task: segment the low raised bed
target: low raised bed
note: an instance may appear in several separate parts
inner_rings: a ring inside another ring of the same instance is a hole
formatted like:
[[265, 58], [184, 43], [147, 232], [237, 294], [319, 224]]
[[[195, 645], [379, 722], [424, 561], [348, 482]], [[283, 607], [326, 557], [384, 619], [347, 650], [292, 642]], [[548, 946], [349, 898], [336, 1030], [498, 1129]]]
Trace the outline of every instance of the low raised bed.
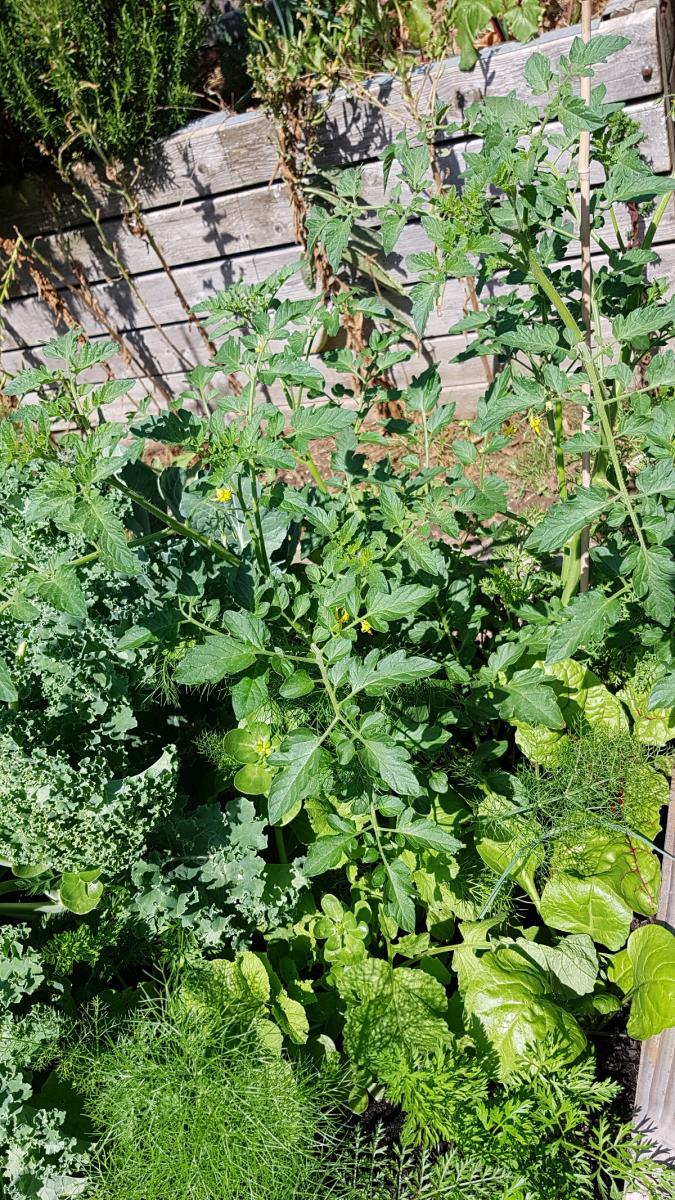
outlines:
[[[277, 179], [277, 152], [274, 126], [261, 111], [234, 117], [216, 115], [199, 120], [153, 147], [140, 163], [135, 187], [148, 225], [188, 302], [192, 304], [232, 282], [257, 280], [298, 258], [286, 186]], [[111, 194], [93, 169], [82, 170], [80, 181], [137, 289], [136, 296], [101, 248], [97, 233], [63, 183], [47, 175], [27, 177], [19, 187], [0, 189], [0, 236], [10, 236], [14, 228], [33, 239], [53, 269], [46, 271], [67, 308], [91, 336], [103, 335], [101, 323], [74, 283], [76, 272], [85, 276], [94, 307], [128, 341], [139, 361], [112, 365], [120, 373], [138, 375], [140, 392], [153, 391], [160, 375], [172, 393], [180, 392], [187, 370], [209, 354], [151, 247], [133, 233], [118, 196]], [[627, 111], [646, 131], [645, 151], [655, 171], [668, 174], [673, 164], [673, 132], [668, 98], [673, 80], [674, 21], [672, 0], [611, 4], [601, 21], [603, 31], [629, 36], [630, 44], [611, 66], [600, 67], [596, 78], [607, 86], [608, 99], [625, 101]], [[377, 157], [403, 124], [410, 124], [400, 85], [387, 75], [371, 80], [360, 99], [340, 93], [331, 102], [320, 135], [320, 163], [326, 167], [362, 164], [365, 197], [377, 205], [382, 196], [382, 167]], [[437, 98], [449, 106], [448, 119], [458, 119], [469, 104], [484, 95], [524, 91], [524, 65], [535, 48], [556, 63], [579, 31], [574, 27], [547, 34], [524, 46], [513, 43], [483, 51], [473, 73], [460, 72], [456, 57], [416, 71], [414, 82], [422, 98], [437, 77]], [[467, 299], [461, 281], [449, 281], [442, 308], [431, 315], [423, 355], [441, 363], [445, 395], [456, 402], [459, 416], [470, 416], [485, 385], [480, 364], [449, 362], [463, 346], [462, 337], [447, 337], [447, 329], [460, 317]], [[28, 274], [19, 273], [5, 309], [1, 364], [8, 373], [39, 360], [39, 348], [54, 335], [55, 317]], [[410, 227], [386, 266], [404, 288], [413, 282], [404, 258], [426, 245], [421, 227]], [[659, 273], [675, 281], [675, 207], [658, 229]], [[440, 147], [441, 166], [448, 181], [459, 177], [468, 143], [460, 137]], [[286, 286], [288, 295], [305, 295], [305, 285], [297, 275]], [[147, 311], [168, 332], [168, 341], [154, 327]], [[409, 373], [419, 369], [419, 360], [404, 368]]]

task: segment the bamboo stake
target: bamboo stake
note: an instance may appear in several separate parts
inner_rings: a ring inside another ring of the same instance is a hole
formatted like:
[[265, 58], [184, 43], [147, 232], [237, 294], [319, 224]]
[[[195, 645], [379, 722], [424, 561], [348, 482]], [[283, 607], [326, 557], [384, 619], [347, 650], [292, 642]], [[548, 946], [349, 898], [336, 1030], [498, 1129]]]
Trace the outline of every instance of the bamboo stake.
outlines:
[[[592, 275], [590, 227], [590, 131], [584, 130], [580, 132], [579, 155], [580, 225], [581, 273], [581, 313], [586, 343], [590, 351], [592, 340]], [[583, 593], [588, 590], [590, 580], [589, 527], [585, 527], [581, 532], [580, 555], [580, 589]], [[592, 0], [581, 0], [581, 37], [584, 42], [589, 42], [591, 35]], [[582, 486], [587, 487], [591, 484], [591, 456], [589, 450], [582, 453]], [[580, 96], [587, 106], [591, 102], [591, 76], [580, 78]], [[582, 410], [582, 433], [590, 427], [590, 409], [586, 404]], [[590, 383], [586, 383], [583, 388], [585, 395], [590, 398]]]

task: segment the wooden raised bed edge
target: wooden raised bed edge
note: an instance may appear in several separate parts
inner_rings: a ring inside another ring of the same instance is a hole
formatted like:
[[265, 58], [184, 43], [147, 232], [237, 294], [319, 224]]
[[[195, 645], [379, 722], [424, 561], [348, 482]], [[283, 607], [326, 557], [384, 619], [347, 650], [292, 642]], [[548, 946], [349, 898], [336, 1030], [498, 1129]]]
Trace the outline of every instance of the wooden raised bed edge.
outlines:
[[[634, 1122], [637, 1129], [647, 1137], [661, 1156], [665, 1154], [675, 1162], [675, 1027], [671, 1027], [660, 1034], [647, 1040], [642, 1044], [634, 1107]], [[675, 860], [664, 855], [662, 861], [662, 876], [657, 921], [667, 926], [675, 933]], [[672, 776], [664, 845], [665, 850], [669, 856], [675, 856], [675, 770]], [[645, 1194], [639, 1191], [627, 1193], [624, 1200], [647, 1200]]]

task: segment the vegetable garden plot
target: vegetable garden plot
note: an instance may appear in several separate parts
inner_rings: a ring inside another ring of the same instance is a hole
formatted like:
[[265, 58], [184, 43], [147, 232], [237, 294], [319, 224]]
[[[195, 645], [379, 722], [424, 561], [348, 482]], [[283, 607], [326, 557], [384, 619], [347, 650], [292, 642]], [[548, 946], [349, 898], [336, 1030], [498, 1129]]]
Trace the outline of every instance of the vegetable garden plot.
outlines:
[[[675, 311], [666, 283], [648, 273], [674, 185], [640, 158], [639, 132], [599, 87], [581, 104], [574, 83], [628, 48], [620, 37], [573, 41], [555, 69], [536, 53], [525, 69], [534, 102], [492, 97], [467, 114], [468, 135], [482, 146], [466, 163], [462, 190], [434, 188], [431, 141], [402, 134], [383, 161], [399, 168], [378, 215], [391, 251], [413, 221], [434, 247], [419, 257], [413, 299], [420, 332], [449, 279], [475, 278], [482, 308], [461, 320], [467, 363], [497, 354], [508, 360], [448, 457], [437, 450], [454, 416], [434, 364], [395, 387], [389, 372], [406, 361], [397, 312], [355, 288], [327, 297], [285, 297], [290, 271], [212, 294], [196, 311], [215, 347], [213, 363], [194, 367], [181, 400], [162, 413], [132, 407], [114, 422], [100, 415], [131, 392], [135, 381], [90, 377], [117, 353], [116, 342], [88, 342], [77, 328], [48, 344], [40, 362], [11, 379], [0, 429], [0, 704], [1, 1005], [5, 1193], [162, 1198], [187, 1194], [233, 1200], [255, 1178], [260, 1200], [278, 1200], [480, 1197], [484, 1200], [604, 1200], [636, 1186], [653, 1198], [675, 1194], [672, 1170], [616, 1112], [619, 1084], [596, 1073], [596, 1047], [616, 1021], [640, 1041], [663, 1035], [673, 1022], [675, 935], [658, 917], [663, 862], [674, 852], [660, 842], [675, 732], [673, 613]], [[556, 463], [556, 491], [547, 506], [515, 512], [497, 458], [522, 414], [549, 433]], [[595, 342], [586, 345], [576, 262], [579, 129], [607, 176], [595, 189], [591, 227], [600, 244], [592, 291]], [[398, 1112], [396, 1150], [367, 1129], [376, 1112]], [[613, 207], [634, 202], [645, 233], [634, 246]], [[357, 233], [363, 212], [355, 186], [343, 189], [343, 217]], [[207, 1136], [224, 1093], [248, 1134], [224, 1120]], [[369, 320], [361, 346], [339, 344], [340, 330]], [[488, 562], [466, 553], [466, 544], [492, 537]], [[501, 271], [508, 287], [490, 297], [488, 282]], [[333, 446], [327, 467], [314, 452], [318, 441]], [[265, 395], [275, 387], [287, 413]]]

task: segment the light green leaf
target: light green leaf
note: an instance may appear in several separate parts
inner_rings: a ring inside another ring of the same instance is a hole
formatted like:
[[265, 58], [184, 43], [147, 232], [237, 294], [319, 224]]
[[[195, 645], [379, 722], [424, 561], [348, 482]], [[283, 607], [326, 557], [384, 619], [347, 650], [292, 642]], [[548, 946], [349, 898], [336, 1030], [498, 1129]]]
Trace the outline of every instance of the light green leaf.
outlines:
[[675, 706], [675, 671], [663, 677], [655, 683], [649, 695], [648, 706], [649, 711], [656, 709], [668, 709]]
[[267, 795], [269, 791], [273, 777], [272, 772], [261, 763], [251, 763], [243, 766], [236, 774], [234, 778], [234, 784], [237, 790], [247, 795]]
[[535, 1047], [549, 1038], [556, 1038], [560, 1051], [569, 1062], [575, 1060], [585, 1049], [586, 1039], [575, 1019], [553, 1000], [550, 994], [546, 975], [536, 963], [527, 962], [517, 950], [509, 947], [479, 956], [467, 947], [455, 952], [454, 961], [466, 1016], [478, 1020], [499, 1058], [502, 1077], [506, 1077], [523, 1065]]
[[24, 396], [37, 390], [40, 386], [53, 380], [53, 373], [48, 367], [30, 367], [21, 372], [2, 385], [4, 393], [9, 396]]
[[593, 940], [587, 934], [564, 936], [554, 947], [524, 938], [517, 939], [513, 947], [527, 960], [535, 962], [546, 973], [551, 990], [564, 998], [566, 992], [578, 997], [593, 992], [599, 969], [598, 959]]
[[223, 959], [206, 960], [187, 972], [186, 992], [201, 1000], [214, 1010], [225, 1012], [229, 1009], [235, 1009], [239, 1017], [254, 1017], [269, 1003], [271, 993], [269, 977], [264, 965], [255, 953], [245, 950], [239, 953], [234, 962]]
[[633, 734], [646, 745], [664, 746], [675, 737], [675, 705], [667, 703], [670, 690], [668, 686], [668, 675], [662, 680], [658, 680], [653, 689], [651, 695], [656, 694], [657, 700], [661, 695], [665, 701], [663, 707], [651, 707], [651, 699], [635, 679], [628, 680], [619, 694], [620, 698], [627, 707], [633, 719]]
[[614, 887], [611, 877], [599, 875], [583, 878], [562, 872], [552, 874], [544, 889], [540, 907], [541, 918], [550, 926], [567, 932], [587, 934], [611, 950], [618, 950], [625, 942], [629, 934], [633, 911]]
[[104, 891], [104, 885], [96, 878], [100, 872], [94, 871], [84, 872], [63, 872], [59, 889], [59, 898], [64, 907], [78, 915], [83, 915], [93, 910], [99, 903]]
[[6, 661], [0, 655], [0, 702], [12, 704], [18, 702], [18, 691], [12, 680]]
[[321, 772], [324, 756], [319, 739], [310, 729], [298, 729], [287, 735], [279, 748], [269, 757], [268, 764], [277, 770], [269, 793], [268, 806], [270, 824], [279, 824], [287, 813], [299, 802], [318, 791], [321, 785]]
[[306, 1012], [301, 1002], [291, 997], [284, 988], [280, 988], [274, 997], [272, 1008], [272, 1013], [283, 1033], [296, 1045], [304, 1044], [307, 1040], [309, 1033], [309, 1026]]
[[433, 23], [429, 6], [426, 0], [407, 0], [404, 9], [405, 21], [411, 45], [419, 49], [423, 48], [429, 40], [433, 33]]
[[559, 681], [563, 685], [558, 698], [567, 726], [575, 731], [588, 725], [597, 727], [609, 733], [629, 732], [629, 721], [620, 700], [603, 685], [598, 677], [583, 664], [570, 658], [550, 664], [544, 664], [544, 671]]
[[404, 1052], [412, 1062], [420, 1052], [435, 1050], [450, 1038], [446, 1019], [447, 999], [444, 986], [426, 972], [404, 967], [393, 968], [383, 959], [369, 958], [355, 964], [338, 978], [338, 987], [346, 1006], [346, 1021], [344, 1033], [344, 1044], [348, 1055], [355, 1064], [377, 1074], [383, 1056]]
[[440, 284], [437, 279], [417, 281], [410, 290], [410, 294], [412, 302], [412, 317], [417, 333], [422, 336], [431, 312], [440, 295]]
[[629, 1036], [642, 1040], [656, 1035], [664, 1030], [675, 1026], [675, 935], [666, 925], [650, 924], [636, 929], [629, 938], [627, 949], [632, 969], [631, 993], [632, 997], [630, 1014], [627, 1029]]
[[335, 271], [339, 268], [349, 243], [353, 222], [351, 216], [335, 216], [328, 219], [321, 230], [320, 237], [323, 243], [329, 263]]

